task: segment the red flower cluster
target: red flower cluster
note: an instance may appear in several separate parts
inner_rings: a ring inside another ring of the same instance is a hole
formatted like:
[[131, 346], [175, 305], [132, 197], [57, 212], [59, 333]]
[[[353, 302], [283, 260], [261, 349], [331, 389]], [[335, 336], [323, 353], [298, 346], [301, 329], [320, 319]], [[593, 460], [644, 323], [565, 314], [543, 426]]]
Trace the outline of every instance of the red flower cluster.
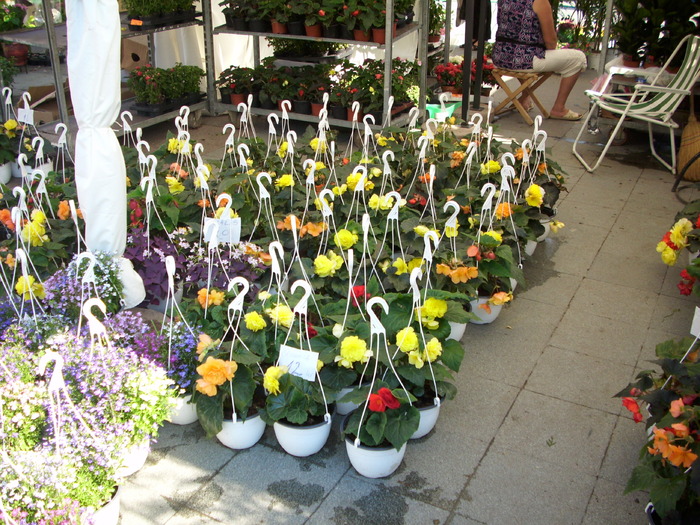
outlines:
[[376, 394], [370, 394], [369, 399], [369, 410], [375, 412], [384, 412], [387, 408], [392, 409], [399, 408], [400, 402], [387, 387], [380, 388]]
[[680, 272], [681, 280], [677, 286], [681, 294], [687, 296], [691, 295], [694, 285], [697, 279], [688, 273], [686, 269], [684, 269]]
[[628, 409], [632, 413], [634, 421], [638, 423], [642, 421], [643, 417], [640, 411], [640, 408], [637, 401], [631, 397], [625, 397], [622, 401], [624, 407]]
[[129, 202], [130, 216], [131, 226], [141, 226], [141, 219], [143, 215], [143, 212], [139, 203], [136, 199], [131, 199]]
[[427, 201], [426, 197], [416, 193], [407, 201], [409, 205], [416, 205], [420, 207], [425, 207], [427, 203]]
[[440, 64], [435, 67], [434, 71], [440, 85], [451, 86], [455, 86], [462, 81], [463, 70], [461, 62], [458, 64], [450, 62], [446, 64]]
[[360, 303], [364, 302], [372, 296], [368, 293], [366, 293], [366, 289], [364, 285], [357, 285], [352, 288], [351, 297], [352, 303], [354, 307], [359, 307]]
[[670, 240], [671, 232], [667, 231], [660, 241], [666, 243], [668, 247], [675, 251], [679, 251], [677, 250], [681, 249]]

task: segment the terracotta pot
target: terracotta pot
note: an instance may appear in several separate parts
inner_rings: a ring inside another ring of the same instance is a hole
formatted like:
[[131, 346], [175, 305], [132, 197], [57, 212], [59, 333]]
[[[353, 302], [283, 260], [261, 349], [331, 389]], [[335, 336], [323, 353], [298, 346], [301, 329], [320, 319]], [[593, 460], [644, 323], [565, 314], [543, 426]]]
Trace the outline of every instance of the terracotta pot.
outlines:
[[[379, 44], [386, 44], [386, 28], [372, 28], [372, 41], [373, 41]], [[394, 38], [396, 35], [396, 23], [393, 23], [393, 28], [392, 34]]]
[[428, 42], [435, 43], [436, 43], [440, 41], [440, 35], [428, 35]]
[[455, 86], [441, 86], [441, 90], [444, 92], [454, 94], [462, 94], [462, 91], [461, 87]]
[[3, 44], [3, 52], [5, 57], [9, 58], [13, 61], [15, 66], [26, 66], [28, 61], [29, 50], [29, 46], [19, 43], [10, 43], [6, 44]]
[[320, 112], [323, 108], [323, 104], [321, 103], [311, 103], [311, 114], [315, 116], [319, 116]]
[[322, 27], [320, 23], [316, 23], [318, 24], [310, 25], [305, 25], [305, 32], [307, 36], [314, 37], [322, 37]]
[[232, 104], [237, 105], [240, 103], [247, 103], [247, 94], [233, 93], [230, 96], [231, 102]]
[[371, 34], [369, 31], [365, 31], [360, 29], [354, 29], [353, 31], [354, 39], [357, 41], [367, 42], [370, 41]]
[[287, 25], [279, 22], [274, 19], [271, 19], [271, 27], [272, 33], [277, 34], [285, 34], [288, 32]]

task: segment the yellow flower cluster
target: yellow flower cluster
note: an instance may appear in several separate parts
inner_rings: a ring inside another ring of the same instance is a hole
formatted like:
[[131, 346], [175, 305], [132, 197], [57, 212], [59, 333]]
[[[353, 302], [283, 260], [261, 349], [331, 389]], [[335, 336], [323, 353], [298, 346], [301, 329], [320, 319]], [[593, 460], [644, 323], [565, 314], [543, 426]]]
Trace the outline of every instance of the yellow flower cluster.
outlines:
[[16, 293], [21, 296], [24, 301], [30, 300], [33, 296], [42, 300], [45, 296], [44, 286], [36, 280], [33, 276], [30, 275], [25, 278], [25, 276], [20, 276], [17, 281], [15, 288]]
[[438, 319], [442, 318], [447, 312], [447, 302], [443, 300], [431, 297], [424, 302], [423, 306], [417, 308], [416, 313], [420, 322], [429, 329], [433, 330], [439, 327], [439, 323]]
[[173, 176], [166, 176], [165, 181], [168, 186], [169, 191], [172, 195], [176, 195], [183, 192], [185, 189], [184, 185], [180, 181], [177, 177]]
[[396, 270], [396, 275], [400, 275], [412, 272], [414, 268], [422, 267], [423, 259], [421, 258], [415, 258], [407, 263], [404, 259], [399, 257], [394, 261], [392, 265]]
[[424, 351], [417, 350], [411, 351], [408, 355], [409, 363], [419, 369], [423, 367], [426, 361], [433, 362], [442, 354], [442, 346], [440, 342], [437, 338], [433, 337], [426, 345]]
[[265, 328], [267, 324], [263, 316], [256, 312], [257, 311], [253, 311], [245, 314], [244, 319], [246, 328], [254, 332], [257, 332]]
[[181, 141], [176, 138], [170, 138], [168, 142], [167, 149], [169, 153], [175, 154], [180, 153], [185, 145], [185, 141]]
[[[355, 172], [348, 175], [346, 182], [349, 189], [354, 191], [357, 185], [362, 177], [362, 172]], [[364, 185], [364, 189], [367, 191], [371, 191], [375, 187], [374, 183], [369, 180], [369, 177], [366, 177]]]
[[287, 305], [283, 304], [279, 304], [274, 307], [270, 309], [265, 310], [265, 313], [270, 317], [273, 322], [282, 326], [288, 328], [292, 325], [294, 317], [294, 313]]
[[486, 232], [482, 235], [488, 236], [495, 240], [500, 245], [502, 242], [502, 236], [500, 233], [493, 230], [490, 230]]
[[432, 231], [439, 237], [439, 232], [436, 230], [428, 227], [424, 225], [419, 225], [415, 227], [414, 226], [414, 231], [418, 236], [423, 237], [429, 232]]
[[525, 193], [525, 198], [528, 205], [535, 207], [539, 207], [543, 204], [543, 200], [545, 192], [543, 188], [536, 184], [531, 184], [527, 189]]
[[[394, 204], [394, 198], [390, 196], [380, 196], [376, 194], [373, 194], [368, 201], [368, 205], [371, 209], [376, 210], [388, 210], [392, 208]], [[403, 199], [401, 203], [406, 203]]]
[[359, 240], [359, 236], [356, 234], [346, 229], [340, 229], [334, 236], [334, 242], [336, 246], [344, 250], [347, 250], [355, 245]]
[[263, 386], [269, 394], [276, 395], [280, 393], [280, 389], [279, 380], [281, 376], [288, 372], [287, 367], [285, 366], [270, 366], [266, 371], [264, 375], [263, 382]]
[[292, 174], [284, 174], [276, 179], [274, 184], [276, 189], [280, 190], [284, 188], [290, 187], [294, 185], [294, 180]]
[[452, 238], [457, 237], [458, 233], [459, 223], [457, 220], [455, 226], [446, 226], [445, 229], [445, 236], [448, 238]]
[[368, 349], [365, 341], [356, 336], [347, 336], [341, 341], [340, 355], [335, 357], [335, 361], [341, 366], [348, 368], [352, 368], [355, 362], [366, 363], [372, 355], [372, 351]]
[[207, 290], [207, 288], [203, 288], [198, 291], [198, 301], [202, 309], [212, 306], [216, 306], [221, 305], [225, 297], [225, 293], [221, 291], [215, 289]]
[[344, 262], [343, 258], [339, 256], [332, 251], [328, 251], [327, 255], [319, 255], [314, 261], [315, 273], [321, 277], [326, 277], [335, 275], [336, 271], [341, 269]]
[[46, 234], [46, 230], [45, 225], [47, 220], [45, 215], [41, 210], [35, 209], [31, 215], [31, 221], [24, 225], [21, 234], [22, 240], [26, 243], [28, 243], [32, 246], [41, 246], [50, 239]]
[[480, 170], [483, 175], [491, 174], [500, 172], [501, 166], [499, 162], [494, 160], [492, 160], [485, 163], [481, 164]]
[[327, 150], [327, 142], [324, 140], [320, 140], [317, 136], [310, 141], [310, 145], [314, 152], [320, 152], [318, 151], [325, 153]]
[[18, 123], [16, 120], [12, 119], [8, 119], [3, 125], [5, 129], [5, 133], [8, 138], [13, 138], [17, 135], [15, 131], [18, 127]]
[[282, 142], [277, 151], [277, 154], [280, 159], [284, 159], [287, 153], [288, 149], [288, 143], [289, 142], [286, 141]]
[[679, 252], [689, 244], [687, 236], [689, 232], [693, 229], [693, 225], [687, 218], [680, 218], [673, 226], [670, 230], [657, 245], [656, 250], [661, 256], [663, 262], [670, 266], [676, 265], [677, 257]]

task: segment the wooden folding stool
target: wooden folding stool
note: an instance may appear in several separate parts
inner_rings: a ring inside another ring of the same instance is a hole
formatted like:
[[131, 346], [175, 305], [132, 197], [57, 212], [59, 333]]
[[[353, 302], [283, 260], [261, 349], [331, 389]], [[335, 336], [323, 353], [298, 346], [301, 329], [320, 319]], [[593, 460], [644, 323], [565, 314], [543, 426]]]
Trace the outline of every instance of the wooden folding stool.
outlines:
[[[498, 115], [510, 111], [517, 110], [523, 118], [529, 125], [533, 125], [533, 120], [528, 113], [527, 109], [523, 107], [519, 99], [522, 96], [529, 96], [532, 101], [540, 110], [544, 118], [549, 118], [549, 113], [533, 92], [553, 74], [550, 72], [545, 72], [541, 73], [531, 72], [516, 71], [498, 68], [493, 68], [492, 73], [496, 81], [508, 97], [498, 105], [494, 110], [494, 115]], [[515, 90], [510, 89], [503, 77], [514, 77], [522, 82]]]

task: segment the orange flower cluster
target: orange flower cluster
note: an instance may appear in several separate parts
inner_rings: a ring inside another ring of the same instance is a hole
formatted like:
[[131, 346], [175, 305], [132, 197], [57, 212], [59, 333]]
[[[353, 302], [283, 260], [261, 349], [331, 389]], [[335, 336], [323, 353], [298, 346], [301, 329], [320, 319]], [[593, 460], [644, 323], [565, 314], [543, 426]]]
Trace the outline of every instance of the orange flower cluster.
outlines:
[[450, 167], [455, 168], [461, 164], [465, 157], [465, 152], [459, 151], [454, 151], [451, 155]]
[[214, 306], [221, 305], [223, 301], [225, 296], [224, 292], [213, 289], [208, 292], [207, 288], [203, 288], [199, 290], [197, 299], [200, 305], [203, 309], [213, 305]]
[[70, 207], [68, 201], [62, 199], [59, 203], [57, 215], [60, 220], [66, 220], [71, 217], [70, 211]]
[[317, 238], [323, 231], [327, 229], [327, 225], [324, 221], [317, 223], [309, 222], [300, 227], [300, 221], [295, 215], [289, 215], [283, 220], [277, 222], [277, 229], [292, 231], [292, 221], [293, 219], [300, 237], [301, 239], [307, 234]]
[[2, 209], [0, 212], [0, 221], [7, 229], [11, 231], [15, 231], [16, 226], [14, 222], [12, 221], [11, 216], [11, 211], [8, 209]]
[[437, 264], [436, 267], [437, 273], [448, 276], [454, 284], [465, 283], [478, 276], [478, 268], [473, 266], [468, 267], [464, 266], [460, 266], [456, 268], [452, 268], [445, 264]]
[[183, 169], [182, 168], [178, 163], [174, 162], [169, 166], [169, 171], [175, 176], [177, 176], [182, 179], [186, 179], [189, 175], [189, 173]]
[[648, 452], [652, 455], [660, 455], [674, 466], [679, 467], [688, 468], [694, 463], [698, 456], [686, 447], [672, 444], [673, 440], [677, 439], [687, 440], [690, 434], [689, 428], [684, 424], [678, 423], [664, 429], [654, 428], [653, 432], [654, 434], [653, 446], [648, 448]]
[[507, 202], [503, 202], [498, 204], [495, 210], [495, 214], [496, 218], [500, 220], [508, 217], [512, 215], [513, 211], [511, 204]]
[[237, 369], [237, 363], [234, 361], [226, 361], [209, 356], [205, 363], [197, 367], [197, 372], [203, 377], [196, 381], [196, 390], [208, 396], [215, 396], [217, 392], [217, 387], [228, 381], [232, 380]]

